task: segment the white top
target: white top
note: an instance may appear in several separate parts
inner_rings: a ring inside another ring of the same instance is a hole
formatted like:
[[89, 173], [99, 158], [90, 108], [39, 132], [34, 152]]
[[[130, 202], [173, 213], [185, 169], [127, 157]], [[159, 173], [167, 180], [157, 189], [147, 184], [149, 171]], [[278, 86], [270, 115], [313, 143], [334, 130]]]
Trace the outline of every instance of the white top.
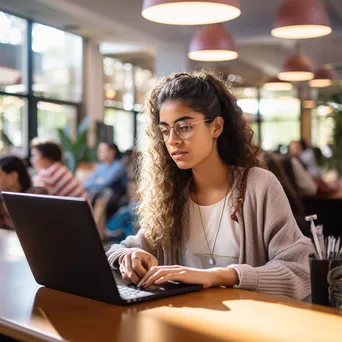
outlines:
[[[215, 246], [213, 251], [214, 243], [218, 228], [224, 203], [224, 198], [219, 202], [213, 205], [205, 206], [198, 206], [189, 196], [188, 205], [189, 210], [188, 212], [187, 225], [183, 230], [183, 254], [181, 258], [181, 262], [183, 266], [204, 269], [212, 267], [226, 267], [232, 264], [237, 264], [239, 260], [240, 242], [240, 231], [239, 224], [231, 219], [231, 210], [228, 205], [229, 201], [230, 193], [228, 193], [223, 214]], [[204, 233], [201, 220], [202, 215], [204, 228], [206, 233], [210, 248], [215, 260], [215, 265], [210, 265], [209, 260], [211, 257]], [[201, 212], [200, 217], [199, 208]]]
[[294, 175], [296, 183], [300, 191], [302, 196], [312, 196], [316, 195], [318, 187], [316, 183], [313, 179], [310, 173], [306, 171], [299, 161], [295, 158], [291, 158], [291, 162]]
[[316, 178], [320, 177], [320, 169], [317, 163], [314, 151], [312, 148], [307, 148], [307, 149], [301, 152], [299, 156], [299, 157], [306, 167], [308, 172], [314, 177]]

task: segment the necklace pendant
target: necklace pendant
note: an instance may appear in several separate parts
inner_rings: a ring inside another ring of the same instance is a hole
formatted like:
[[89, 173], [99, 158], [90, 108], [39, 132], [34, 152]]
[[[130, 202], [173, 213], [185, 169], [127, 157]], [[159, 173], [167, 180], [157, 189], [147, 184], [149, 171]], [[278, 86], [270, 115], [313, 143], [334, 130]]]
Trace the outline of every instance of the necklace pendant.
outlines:
[[209, 260], [209, 264], [211, 265], [215, 265], [216, 264], [215, 259], [211, 258]]

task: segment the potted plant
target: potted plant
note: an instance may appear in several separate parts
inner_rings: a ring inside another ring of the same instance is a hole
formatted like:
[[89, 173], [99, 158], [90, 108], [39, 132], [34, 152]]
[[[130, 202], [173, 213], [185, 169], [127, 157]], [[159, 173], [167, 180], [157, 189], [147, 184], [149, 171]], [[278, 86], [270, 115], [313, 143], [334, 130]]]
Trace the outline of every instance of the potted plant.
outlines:
[[91, 162], [96, 161], [96, 153], [95, 149], [87, 147], [87, 138], [89, 130], [90, 122], [90, 118], [86, 116], [80, 123], [77, 130], [77, 135], [76, 139], [72, 139], [70, 132], [66, 128], [62, 128], [58, 129], [58, 135], [63, 149], [64, 155], [64, 164], [68, 167], [74, 174], [78, 166], [81, 161], [86, 161]]
[[342, 177], [342, 90], [339, 91], [330, 95], [327, 104], [333, 108], [333, 112], [329, 116], [333, 120], [332, 143], [331, 147], [332, 151], [332, 155], [330, 163], [330, 166], [337, 170], [340, 177]]

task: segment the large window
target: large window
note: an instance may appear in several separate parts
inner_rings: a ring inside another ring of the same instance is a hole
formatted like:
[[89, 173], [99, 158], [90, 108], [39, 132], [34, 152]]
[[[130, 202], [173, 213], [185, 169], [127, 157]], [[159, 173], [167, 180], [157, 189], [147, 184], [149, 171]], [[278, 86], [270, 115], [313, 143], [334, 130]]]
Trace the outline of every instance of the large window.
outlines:
[[34, 61], [33, 90], [35, 95], [67, 101], [80, 102], [82, 97], [82, 38], [78, 36], [47, 26], [39, 24], [34, 24], [32, 32], [32, 49], [34, 52]]
[[133, 70], [133, 65], [129, 63], [124, 63], [117, 59], [113, 58], [106, 57], [104, 60], [104, 73], [105, 81], [104, 85], [105, 105], [113, 107], [122, 107], [126, 110], [132, 110], [134, 102]]
[[82, 37], [47, 26], [9, 14], [0, 11], [0, 156], [6, 154], [13, 154], [23, 156], [27, 155], [30, 140], [38, 135], [58, 139], [57, 128], [63, 128], [69, 130], [72, 136], [76, 135], [77, 122], [79, 105], [82, 100], [83, 46]]
[[150, 70], [139, 68], [141, 67], [136, 67], [135, 70], [134, 74], [135, 92], [135, 104], [139, 105], [143, 104], [145, 96], [148, 91], [152, 85], [153, 81], [154, 81], [152, 73]]
[[137, 142], [136, 146], [138, 151], [144, 151], [147, 147], [147, 141], [148, 137], [146, 131], [146, 119], [143, 113], [139, 113], [136, 117], [137, 121]]
[[51, 138], [58, 139], [58, 129], [62, 129], [67, 128], [69, 132], [71, 137], [75, 138], [77, 127], [77, 112], [75, 107], [66, 105], [62, 105], [53, 103], [39, 101], [38, 104], [38, 136], [42, 136]]
[[27, 42], [27, 22], [20, 18], [5, 13], [0, 11], [0, 90], [9, 93], [25, 93], [27, 90], [27, 64], [26, 60]]
[[259, 142], [258, 119], [259, 106], [258, 95], [258, 88], [234, 88], [234, 95], [237, 99], [237, 103], [241, 109], [250, 127], [254, 133], [254, 143]]
[[24, 156], [26, 152], [27, 136], [26, 138], [27, 126], [26, 116], [27, 111], [26, 100], [15, 96], [0, 96], [0, 154], [3, 155], [12, 154]]
[[120, 151], [124, 152], [128, 149], [133, 149], [134, 133], [134, 116], [133, 112], [109, 108], [105, 109], [104, 122], [106, 125], [113, 126], [113, 135], [114, 141], [117, 145]]
[[279, 145], [288, 145], [293, 140], [300, 140], [300, 100], [294, 97], [294, 93], [282, 94], [268, 91], [261, 89], [260, 111], [261, 117], [261, 147], [265, 150], [274, 150], [278, 149]]
[[255, 134], [255, 141], [258, 141], [262, 149], [269, 151], [278, 149], [279, 145], [288, 145], [293, 140], [298, 140], [300, 137], [300, 100], [295, 97], [295, 91], [285, 92], [276, 92], [268, 91], [262, 88], [236, 88], [234, 91], [238, 104], [241, 108], [250, 126]]
[[321, 105], [316, 108], [312, 111], [312, 144], [320, 148], [324, 151], [328, 145], [332, 143], [332, 139], [334, 120], [328, 115], [332, 114], [333, 110], [330, 106]]
[[106, 125], [113, 126], [113, 135], [114, 141], [122, 152], [133, 147], [135, 139], [138, 143], [138, 148], [142, 148], [139, 144], [143, 142], [145, 138], [144, 131], [144, 127], [141, 114], [142, 106], [146, 94], [154, 81], [152, 71], [140, 67], [120, 60], [112, 57], [105, 57], [103, 61], [104, 75], [104, 86], [105, 110], [104, 121]]

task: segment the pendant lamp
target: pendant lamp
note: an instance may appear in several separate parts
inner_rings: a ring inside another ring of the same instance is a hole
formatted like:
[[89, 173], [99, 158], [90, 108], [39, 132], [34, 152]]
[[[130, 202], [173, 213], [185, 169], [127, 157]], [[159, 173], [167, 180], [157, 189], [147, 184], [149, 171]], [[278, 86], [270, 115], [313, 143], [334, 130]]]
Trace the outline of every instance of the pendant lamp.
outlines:
[[307, 81], [313, 79], [314, 75], [311, 61], [308, 57], [304, 55], [299, 54], [297, 55], [291, 56], [285, 61], [283, 69], [278, 75], [278, 79], [285, 81]]
[[313, 38], [327, 35], [331, 33], [332, 31], [329, 18], [322, 0], [285, 0], [283, 4], [279, 9], [276, 16], [271, 33], [274, 37], [289, 39], [302, 39]]
[[320, 88], [327, 87], [332, 85], [333, 81], [337, 79], [337, 77], [335, 69], [331, 68], [330, 69], [326, 68], [320, 68], [315, 74], [313, 79], [309, 81], [309, 86], [315, 88]]
[[265, 83], [264, 82], [263, 88], [270, 91], [289, 91], [293, 89], [293, 85], [291, 83], [284, 81], [281, 80], [275, 77], [276, 78], [272, 78]]
[[232, 60], [237, 58], [238, 56], [233, 38], [228, 31], [224, 28], [223, 24], [213, 24], [209, 25], [206, 25], [200, 28], [195, 34], [190, 44], [189, 49], [188, 57], [193, 60], [200, 61], [207, 61], [212, 62]]
[[142, 15], [145, 19], [158, 23], [176, 25], [198, 25], [222, 22], [237, 18], [241, 14], [239, 0], [158, 0], [143, 0]]

